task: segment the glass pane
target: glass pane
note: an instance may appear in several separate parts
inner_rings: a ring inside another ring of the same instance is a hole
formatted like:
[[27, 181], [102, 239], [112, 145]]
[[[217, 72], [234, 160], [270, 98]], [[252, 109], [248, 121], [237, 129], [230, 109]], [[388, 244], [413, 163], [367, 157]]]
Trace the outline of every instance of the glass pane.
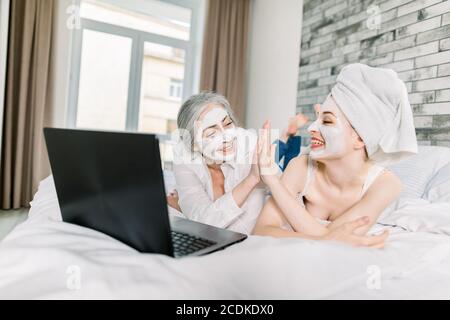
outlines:
[[189, 40], [191, 13], [190, 9], [164, 2], [155, 0], [131, 0], [123, 1], [120, 6], [111, 5], [115, 1], [107, 0], [83, 0], [81, 3], [80, 13], [81, 17], [120, 26], [179, 39], [184, 40]]
[[146, 42], [144, 45], [144, 58], [142, 74], [141, 94], [139, 120], [139, 131], [161, 134], [167, 134], [176, 129], [176, 118], [182, 101], [185, 58], [185, 54], [184, 50], [162, 45]]
[[79, 92], [77, 115], [77, 127], [111, 130], [125, 130], [128, 94], [132, 39], [115, 35], [84, 29], [83, 33], [82, 54], [81, 58]]

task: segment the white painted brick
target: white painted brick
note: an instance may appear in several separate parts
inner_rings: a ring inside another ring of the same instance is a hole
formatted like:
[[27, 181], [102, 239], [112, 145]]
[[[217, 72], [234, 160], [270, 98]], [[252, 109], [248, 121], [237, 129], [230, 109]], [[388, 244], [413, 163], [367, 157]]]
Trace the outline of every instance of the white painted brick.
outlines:
[[422, 10], [423, 13], [426, 19], [428, 19], [435, 16], [441, 15], [446, 12], [450, 12], [450, 2], [446, 1], [444, 1], [428, 7]]
[[312, 96], [316, 96], [330, 93], [328, 87], [324, 86], [322, 87], [317, 87], [308, 89], [300, 90], [299, 92], [299, 96], [305, 97]]
[[380, 10], [383, 12], [400, 6], [411, 1], [412, 0], [389, 0], [381, 3], [379, 5]]
[[320, 37], [316, 38], [312, 40], [311, 41], [311, 47], [313, 47], [327, 42], [330, 41], [334, 40], [335, 36], [333, 33], [330, 33], [330, 34]]
[[434, 143], [437, 143], [439, 141], [443, 141], [445, 140], [450, 141], [450, 130], [449, 130], [446, 128], [442, 128], [433, 134], [432, 139]]
[[444, 51], [445, 50], [450, 50], [450, 32], [449, 34], [449, 38], [441, 40], [440, 43], [440, 50]]
[[450, 63], [446, 63], [448, 64], [443, 64], [438, 66], [438, 75], [439, 77], [446, 76], [450, 76]]
[[347, 22], [346, 19], [344, 19], [332, 24], [331, 24], [319, 29], [318, 32], [319, 35], [325, 35], [329, 33], [334, 31], [339, 30], [347, 26]]
[[384, 65], [393, 61], [394, 54], [395, 53], [391, 52], [384, 55], [379, 55], [375, 58], [369, 58], [364, 60], [368, 61], [366, 63], [372, 66], [377, 66]]
[[419, 115], [441, 115], [450, 114], [450, 102], [444, 102], [440, 103], [437, 103], [423, 104], [413, 108], [414, 110], [414, 114]]
[[412, 104], [418, 104], [434, 102], [435, 96], [435, 91], [430, 91], [426, 92], [412, 93], [408, 95], [408, 99], [411, 105]]
[[358, 42], [354, 42], [356, 43], [352, 43], [343, 47], [339, 47], [333, 50], [333, 56], [342, 55], [343, 55], [356, 51], [360, 49], [360, 43]]
[[440, 42], [437, 41], [433, 42], [420, 45], [414, 47], [401, 50], [395, 52], [394, 61], [404, 60], [409, 58], [426, 55], [429, 54], [438, 52], [439, 48], [439, 43]]
[[384, 65], [381, 65], [380, 67], [392, 69], [395, 71], [399, 72], [408, 70], [412, 70], [414, 67], [414, 59], [408, 59], [410, 60], [405, 60], [388, 64]]
[[445, 14], [442, 17], [442, 26], [444, 26], [450, 24], [450, 12]]
[[352, 43], [358, 41], [359, 41], [372, 37], [378, 34], [378, 33], [377, 29], [370, 30], [372, 29], [364, 29], [362, 30], [352, 34], [347, 37], [348, 41], [348, 43]]
[[416, 69], [399, 73], [398, 74], [400, 78], [401, 79], [406, 82], [409, 81], [421, 80], [425, 79], [434, 78], [437, 76], [437, 66], [430, 66], [432, 67], [428, 67]]
[[450, 51], [445, 51], [437, 53], [421, 57], [415, 58], [415, 64], [416, 68], [424, 67], [428, 66], [441, 64], [446, 63], [450, 61]]
[[399, 7], [398, 8], [398, 16], [401, 16], [424, 8], [439, 2], [443, 0], [415, 0], [417, 1], [412, 1], [406, 4]]
[[307, 80], [308, 78], [308, 74], [306, 73], [300, 73], [298, 78], [299, 82], [302, 82]]
[[[314, 15], [315, 14], [322, 13], [328, 8], [334, 5], [337, 1], [341, 1], [339, 0], [327, 0], [329, 1], [325, 1], [319, 5], [314, 5], [313, 9], [307, 12]], [[315, 2], [313, 1], [312, 1], [313, 3]]]
[[425, 80], [417, 81], [415, 86], [416, 90], [417, 91], [421, 91], [436, 90], [448, 88], [450, 87], [450, 76], [446, 76], [448, 77], [443, 77]]
[[446, 140], [441, 141], [439, 140], [437, 141], [436, 141], [434, 145], [436, 146], [449, 147], [450, 147], [450, 141]]
[[440, 16], [422, 21], [400, 28], [397, 35], [399, 38], [422, 32], [440, 27], [441, 20]]
[[335, 84], [337, 76], [338, 75], [333, 75], [328, 77], [320, 78], [318, 81], [318, 85], [320, 86], [324, 85]]
[[412, 92], [412, 84], [414, 83], [410, 82], [406, 82], [405, 84], [407, 89], [408, 94]]
[[312, 96], [308, 97], [300, 97], [298, 100], [298, 104], [301, 105], [305, 105], [317, 103], [317, 96]]
[[441, 102], [450, 101], [450, 89], [446, 89], [444, 90], [440, 90], [436, 91], [436, 100], [437, 102]]
[[342, 56], [338, 56], [330, 59], [325, 60], [320, 62], [320, 68], [325, 68], [334, 66], [343, 64], [344, 62], [344, 57]]
[[381, 23], [385, 23], [386, 22], [397, 18], [397, 8], [393, 8], [393, 9], [381, 13]]
[[319, 69], [319, 65], [317, 64], [310, 64], [306, 65], [300, 66], [300, 73], [307, 73], [318, 70]]
[[332, 52], [330, 51], [325, 51], [319, 54], [315, 55], [309, 57], [309, 63], [316, 63], [320, 61], [322, 61], [328, 59], [332, 57]]
[[326, 10], [325, 11], [325, 17], [329, 17], [336, 13], [345, 9], [346, 7], [347, 9], [347, 2], [345, 1], [343, 2], [336, 2], [338, 3], [334, 6]]
[[431, 141], [418, 140], [417, 143], [418, 141], [418, 145], [423, 146], [431, 146]]
[[414, 46], [415, 40], [416, 35], [413, 35], [402, 39], [390, 42], [377, 46], [377, 54], [380, 54], [395, 51]]
[[309, 49], [301, 50], [301, 57], [304, 58], [308, 57], [312, 55], [319, 54], [320, 52], [320, 47], [318, 46], [314, 47]]
[[359, 13], [351, 16], [347, 18], [347, 25], [351, 25], [355, 23], [359, 22], [365, 19], [369, 16], [365, 10], [364, 10]]
[[411, 25], [417, 22], [418, 17], [417, 13], [413, 12], [413, 13], [408, 14], [398, 18], [382, 23], [381, 26], [380, 33], [383, 33], [392, 30], [407, 26], [407, 25]]
[[331, 69], [329, 68], [325, 69], [324, 69], [312, 72], [309, 73], [308, 78], [310, 80], [328, 76], [331, 74]]
[[450, 31], [450, 25], [446, 25], [439, 28], [428, 31], [423, 32], [419, 31], [417, 35], [416, 43], [419, 44], [432, 41], [441, 39], [449, 37]]
[[[433, 128], [450, 128], [450, 115], [438, 115], [433, 117]], [[450, 133], [450, 130], [447, 131]]]
[[[308, 26], [314, 23], [318, 22], [322, 19], [322, 15], [321, 13], [319, 14], [311, 15], [304, 18], [303, 25], [304, 26]], [[309, 14], [309, 12], [308, 12], [304, 14]]]
[[432, 127], [433, 119], [433, 117], [431, 116], [415, 116], [414, 119], [414, 126], [417, 128], [427, 128]]

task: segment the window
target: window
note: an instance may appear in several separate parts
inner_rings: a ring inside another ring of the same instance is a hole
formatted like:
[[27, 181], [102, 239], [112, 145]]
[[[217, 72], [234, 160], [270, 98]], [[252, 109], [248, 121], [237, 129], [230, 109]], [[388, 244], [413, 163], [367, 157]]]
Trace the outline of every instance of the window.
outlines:
[[182, 81], [180, 80], [175, 79], [171, 79], [170, 84], [170, 91], [169, 96], [173, 98], [181, 100], [182, 94]]
[[[138, 131], [159, 134], [161, 141], [168, 141], [167, 137], [176, 127], [176, 116], [183, 100], [198, 90], [199, 62], [202, 35], [200, 31], [204, 12], [204, 0], [79, 0], [81, 28], [75, 31], [73, 47], [68, 122], [69, 127], [96, 129]], [[170, 146], [163, 145], [162, 154], [169, 154]]]

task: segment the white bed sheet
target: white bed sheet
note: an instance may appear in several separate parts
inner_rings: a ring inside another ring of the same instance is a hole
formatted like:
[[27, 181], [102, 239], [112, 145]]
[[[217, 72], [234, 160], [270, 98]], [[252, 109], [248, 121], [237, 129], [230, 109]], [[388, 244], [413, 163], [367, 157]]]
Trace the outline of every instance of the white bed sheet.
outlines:
[[[47, 178], [41, 185], [32, 204], [28, 220], [21, 224], [0, 243], [0, 299], [26, 298], [35, 299], [267, 299], [426, 299], [434, 298], [450, 299], [450, 204], [407, 199], [398, 203], [397, 210], [383, 218], [383, 222], [402, 226], [390, 228], [391, 235], [385, 249], [354, 248], [339, 243], [251, 236], [243, 242], [216, 253], [202, 257], [175, 259], [166, 256], [153, 254], [141, 254], [114, 239], [93, 230], [62, 222], [52, 180]], [[380, 288], [373, 284], [379, 274]]]

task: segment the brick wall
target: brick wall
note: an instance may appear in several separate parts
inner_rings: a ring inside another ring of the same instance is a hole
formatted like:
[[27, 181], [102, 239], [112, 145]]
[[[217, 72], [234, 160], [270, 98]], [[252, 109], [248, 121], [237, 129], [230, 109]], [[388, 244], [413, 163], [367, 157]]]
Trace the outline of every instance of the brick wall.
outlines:
[[361, 0], [304, 0], [302, 36], [302, 45], [299, 74], [297, 110], [314, 118], [313, 105], [318, 102], [323, 102], [333, 85], [340, 70], [348, 63], [359, 62], [374, 66], [391, 68], [397, 72], [408, 88], [410, 102], [413, 108], [418, 142], [422, 145], [440, 145], [450, 147], [450, 0]]

